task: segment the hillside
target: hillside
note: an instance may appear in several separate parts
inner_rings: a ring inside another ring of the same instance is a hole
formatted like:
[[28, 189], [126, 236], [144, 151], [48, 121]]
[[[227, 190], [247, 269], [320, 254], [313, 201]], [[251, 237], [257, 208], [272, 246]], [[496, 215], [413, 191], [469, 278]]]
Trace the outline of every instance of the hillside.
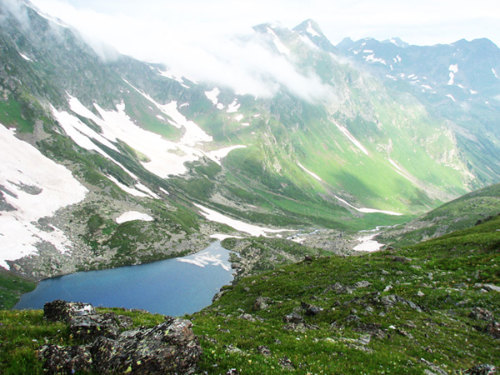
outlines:
[[[325, 373], [415, 374], [428, 373], [446, 374], [468, 369], [480, 364], [500, 365], [499, 329], [497, 320], [500, 313], [500, 255], [500, 215], [476, 226], [409, 247], [352, 257], [310, 257], [300, 262], [241, 279], [234, 285], [223, 288], [223, 293], [211, 306], [191, 316], [194, 331], [200, 337], [203, 353], [199, 365], [200, 373], [217, 374], [236, 369], [240, 374]], [[35, 349], [44, 343], [72, 344], [76, 343], [63, 323], [51, 323], [43, 320], [41, 311], [4, 311], [0, 312], [2, 324], [0, 329], [1, 345], [0, 369], [4, 374], [25, 373], [42, 373], [41, 363], [36, 360]], [[134, 326], [153, 326], [164, 319], [141, 311], [114, 310], [132, 318]]]
[[493, 217], [500, 213], [500, 184], [495, 184], [465, 195], [457, 199], [447, 203], [405, 224], [392, 227], [387, 229], [377, 237], [381, 241], [387, 244], [395, 243], [399, 246], [415, 243], [432, 238], [438, 237], [460, 229], [464, 229], [480, 223]]

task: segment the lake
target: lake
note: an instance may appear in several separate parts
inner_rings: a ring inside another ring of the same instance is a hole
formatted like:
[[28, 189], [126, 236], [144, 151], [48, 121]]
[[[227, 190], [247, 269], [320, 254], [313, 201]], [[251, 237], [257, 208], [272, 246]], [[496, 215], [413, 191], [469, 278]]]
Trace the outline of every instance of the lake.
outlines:
[[213, 243], [201, 252], [181, 258], [175, 258], [142, 265], [123, 267], [105, 270], [81, 272], [41, 281], [35, 290], [23, 295], [14, 308], [19, 309], [41, 309], [45, 303], [57, 299], [90, 303], [96, 306], [133, 308], [144, 309], [151, 312], [174, 316], [180, 316], [187, 313], [193, 313], [211, 304], [212, 299], [222, 286], [231, 283], [233, 276], [229, 260], [230, 252], [222, 247], [219, 241]]

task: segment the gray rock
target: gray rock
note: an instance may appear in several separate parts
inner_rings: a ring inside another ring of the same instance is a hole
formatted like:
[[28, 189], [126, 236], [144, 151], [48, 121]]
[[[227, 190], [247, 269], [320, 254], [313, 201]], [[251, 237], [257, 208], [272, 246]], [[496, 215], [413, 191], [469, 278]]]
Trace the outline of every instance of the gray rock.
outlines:
[[285, 369], [290, 370], [294, 370], [295, 368], [292, 362], [289, 358], [285, 356], [279, 359], [278, 364], [284, 368]]
[[262, 345], [258, 347], [258, 351], [263, 355], [267, 357], [270, 356], [271, 356], [271, 352], [269, 348], [266, 346]]
[[485, 332], [497, 339], [500, 339], [500, 323], [495, 321], [491, 321], [485, 328]]
[[389, 295], [383, 296], [379, 299], [379, 302], [385, 307], [383, 308], [389, 309], [393, 307], [398, 303], [402, 303], [407, 305], [418, 312], [422, 312], [422, 309], [417, 305], [411, 301], [407, 300], [400, 296], [392, 294], [393, 295]]
[[270, 299], [271, 298], [259, 296], [254, 303], [252, 307], [253, 310], [255, 311], [264, 310], [268, 308], [270, 306], [268, 305], [274, 302]]
[[357, 282], [354, 284], [354, 288], [364, 288], [368, 287], [372, 285], [369, 281], [364, 280], [362, 281]]
[[[127, 319], [113, 314], [94, 314], [74, 315], [70, 321], [71, 329], [77, 332], [85, 332], [84, 338], [89, 339], [96, 337], [90, 344], [71, 347], [61, 347], [53, 345], [45, 345], [39, 349], [39, 358], [44, 361], [44, 368], [48, 374], [72, 373], [77, 372], [108, 374], [122, 373], [137, 374], [191, 374], [195, 372], [197, 363], [201, 354], [201, 348], [191, 328], [192, 324], [188, 320], [166, 317], [164, 322], [152, 328], [142, 328], [118, 333], [119, 329], [132, 323]], [[78, 304], [63, 303], [57, 301], [46, 310], [51, 316], [64, 318], [71, 315], [72, 306], [79, 308]], [[63, 315], [54, 313], [62, 311]]]
[[302, 323], [304, 322], [304, 318], [299, 314], [295, 312], [293, 312], [283, 317], [283, 321], [286, 323]]
[[242, 314], [238, 317], [241, 319], [247, 320], [251, 322], [255, 322], [256, 320], [251, 314], [245, 313], [243, 314]]
[[347, 293], [348, 294], [352, 294], [353, 290], [350, 288], [341, 284], [342, 283], [337, 282], [336, 283], [329, 286], [325, 289], [324, 293], [326, 293], [330, 291], [333, 291], [337, 293], [338, 294], [343, 294]]
[[493, 284], [484, 284], [483, 287], [485, 289], [488, 291], [491, 291], [500, 292], [500, 287]]
[[78, 302], [68, 302], [61, 300], [55, 300], [44, 305], [44, 316], [47, 320], [52, 321], [68, 322], [74, 317], [78, 316], [82, 316], [91, 314], [95, 314], [95, 308], [90, 304]]
[[115, 313], [105, 313], [103, 314], [91, 314], [74, 316], [69, 323], [70, 332], [77, 338], [81, 339], [88, 342], [89, 340], [97, 338], [99, 336], [103, 336], [112, 338], [116, 338], [119, 334], [121, 330], [132, 327], [132, 322], [131, 318], [114, 314]]
[[92, 371], [93, 362], [91, 354], [87, 346], [79, 346], [65, 347], [54, 345], [45, 345], [38, 349], [38, 355], [43, 361], [43, 367], [48, 374], [73, 374], [77, 371], [88, 373]]
[[479, 307], [474, 307], [469, 315], [469, 317], [470, 317], [477, 320], [481, 320], [490, 321], [494, 319], [494, 316], [492, 312], [486, 309]]
[[303, 302], [301, 302], [301, 306], [307, 316], [313, 316], [318, 314], [323, 311], [323, 308], [310, 304]]
[[493, 375], [497, 373], [497, 369], [495, 366], [488, 364], [482, 364], [472, 367], [472, 368], [465, 371], [465, 374], [474, 375]]

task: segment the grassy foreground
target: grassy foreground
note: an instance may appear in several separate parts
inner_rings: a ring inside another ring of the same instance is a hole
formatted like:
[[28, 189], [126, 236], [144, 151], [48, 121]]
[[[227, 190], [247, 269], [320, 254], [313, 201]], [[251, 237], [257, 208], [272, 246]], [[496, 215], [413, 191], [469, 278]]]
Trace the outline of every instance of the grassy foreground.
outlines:
[[[199, 373], [224, 374], [233, 367], [241, 374], [421, 374], [425, 372], [458, 374], [476, 364], [487, 363], [500, 367], [500, 341], [485, 330], [490, 322], [471, 315], [475, 308], [486, 309], [498, 319], [500, 315], [500, 294], [487, 284], [500, 285], [500, 215], [480, 225], [413, 246], [354, 257], [319, 257], [288, 265], [240, 280], [236, 285], [225, 288], [226, 292], [215, 303], [198, 313], [191, 315], [195, 332], [200, 338], [203, 350]], [[42, 374], [41, 364], [36, 359], [35, 348], [47, 342], [65, 345], [76, 344], [63, 324], [44, 322], [41, 311], [0, 311], [0, 374]], [[152, 326], [162, 321], [162, 316], [142, 312], [113, 310], [132, 317], [136, 325]], [[315, 315], [308, 316], [301, 302], [323, 309]], [[295, 320], [284, 322], [283, 317], [296, 311]], [[258, 297], [266, 297], [263, 304], [255, 304]]]

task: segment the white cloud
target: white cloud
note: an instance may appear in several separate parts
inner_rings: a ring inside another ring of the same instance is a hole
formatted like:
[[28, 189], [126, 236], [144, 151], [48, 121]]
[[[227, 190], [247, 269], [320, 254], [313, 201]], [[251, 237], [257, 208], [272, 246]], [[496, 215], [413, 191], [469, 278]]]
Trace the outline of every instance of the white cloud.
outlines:
[[315, 19], [323, 29], [324, 33], [335, 44], [348, 35], [353, 38], [372, 37], [383, 39], [398, 36], [413, 44], [432, 44], [440, 42], [450, 42], [463, 38], [487, 37], [495, 41], [500, 41], [500, 7], [497, 0], [477, 0], [473, 2], [462, 0], [422, 0], [417, 3], [392, 0], [371, 1], [365, 0], [311, 0], [307, 2], [296, 0], [255, 0], [251, 2], [228, 0], [203, 1], [199, 0], [174, 1], [144, 0], [140, 2], [133, 0], [31, 0], [34, 4], [44, 11], [59, 18], [79, 29], [96, 50], [102, 54], [108, 50], [102, 48], [104, 42], [116, 48], [120, 52], [143, 60], [166, 63], [173, 71], [201, 81], [209, 81], [234, 88], [240, 93], [251, 93], [257, 96], [268, 96], [273, 94], [278, 87], [269, 76], [310, 101], [327, 94], [317, 77], [300, 75], [285, 58], [272, 54], [263, 47], [262, 40], [234, 36], [252, 34], [251, 26], [265, 22], [277, 21], [291, 28], [307, 18]]

